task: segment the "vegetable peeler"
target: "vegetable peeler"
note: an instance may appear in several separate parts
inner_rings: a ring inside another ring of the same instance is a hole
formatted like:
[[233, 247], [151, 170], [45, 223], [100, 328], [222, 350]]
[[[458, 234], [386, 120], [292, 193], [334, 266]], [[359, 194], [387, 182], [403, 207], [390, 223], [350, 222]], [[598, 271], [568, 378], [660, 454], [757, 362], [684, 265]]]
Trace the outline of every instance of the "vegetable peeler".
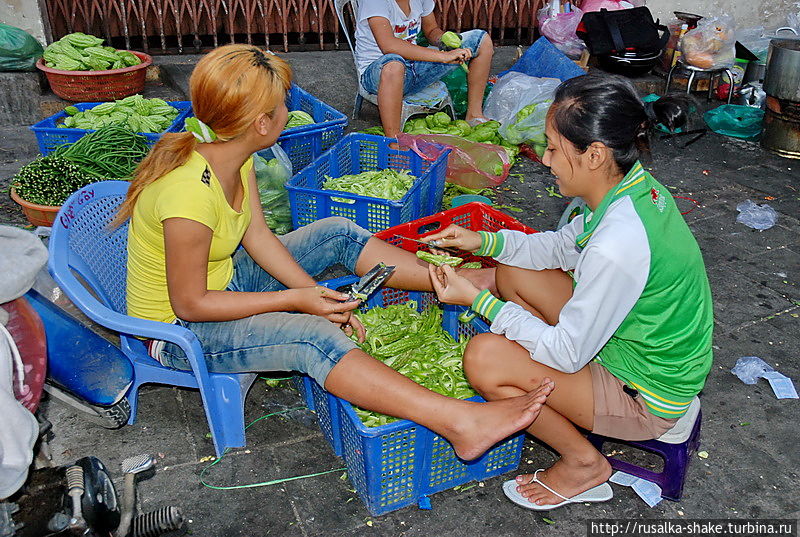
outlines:
[[420, 240], [402, 236], [398, 235], [394, 235], [401, 239], [416, 243], [426, 247], [430, 249], [435, 249], [440, 250], [452, 255], [457, 255], [461, 253], [460, 249], [455, 248], [438, 246], [436, 244], [432, 243], [425, 242]]
[[366, 273], [355, 283], [351, 287], [349, 292], [350, 300], [360, 300], [365, 301], [386, 282], [395, 270], [396, 266], [390, 265], [381, 262]]

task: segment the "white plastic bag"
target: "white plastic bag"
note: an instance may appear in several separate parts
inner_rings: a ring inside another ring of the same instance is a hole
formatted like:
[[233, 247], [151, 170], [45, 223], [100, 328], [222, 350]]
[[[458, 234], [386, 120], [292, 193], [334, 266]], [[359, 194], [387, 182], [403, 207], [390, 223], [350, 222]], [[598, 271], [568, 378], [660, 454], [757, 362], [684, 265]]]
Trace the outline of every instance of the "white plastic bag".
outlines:
[[721, 16], [704, 18], [699, 21], [697, 27], [686, 33], [681, 39], [679, 46], [685, 61], [692, 66], [704, 69], [718, 69], [732, 66], [735, 59], [735, 45], [736, 39], [734, 18], [728, 15], [719, 15]]
[[[528, 142], [535, 146], [547, 145], [544, 136], [544, 127], [547, 110], [552, 102], [556, 88], [560, 85], [561, 81], [557, 79], [532, 77], [518, 72], [510, 72], [501, 78], [494, 86], [485, 103], [484, 112], [487, 117], [500, 122], [499, 135], [509, 142], [516, 144]], [[522, 109], [536, 104], [534, 110], [528, 114]]]

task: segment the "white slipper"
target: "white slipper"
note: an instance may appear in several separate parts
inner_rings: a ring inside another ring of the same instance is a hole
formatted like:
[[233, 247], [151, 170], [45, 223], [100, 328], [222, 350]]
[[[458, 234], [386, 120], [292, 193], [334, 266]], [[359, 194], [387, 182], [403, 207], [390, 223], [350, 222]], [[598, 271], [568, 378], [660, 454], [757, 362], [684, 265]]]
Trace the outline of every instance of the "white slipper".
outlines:
[[613, 498], [613, 490], [607, 482], [594, 487], [570, 498], [564, 496], [549, 487], [539, 480], [536, 475], [544, 469], [539, 469], [534, 474], [533, 481], [555, 495], [563, 499], [561, 503], [546, 505], [538, 505], [530, 501], [517, 490], [518, 484], [515, 479], [506, 481], [503, 485], [503, 492], [511, 501], [522, 507], [538, 511], [548, 511], [572, 503], [599, 502], [607, 501]]

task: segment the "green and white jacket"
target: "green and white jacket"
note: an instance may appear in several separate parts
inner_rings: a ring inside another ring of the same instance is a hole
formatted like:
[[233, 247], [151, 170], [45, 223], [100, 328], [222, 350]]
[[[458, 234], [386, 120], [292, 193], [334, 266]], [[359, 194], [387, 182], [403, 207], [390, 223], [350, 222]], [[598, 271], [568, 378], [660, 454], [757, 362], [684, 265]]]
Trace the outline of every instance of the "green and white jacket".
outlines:
[[477, 254], [490, 256], [507, 265], [536, 270], [553, 269], [572, 271], [575, 282], [573, 296], [563, 308], [556, 326], [548, 325], [516, 304], [503, 302], [484, 290], [475, 300], [472, 308], [490, 320], [492, 333], [501, 334], [525, 347], [537, 362], [567, 373], [577, 372], [594, 358], [614, 375], [639, 392], [653, 414], [674, 419], [685, 413], [692, 399], [702, 388], [711, 366], [713, 318], [711, 294], [700, 250], [668, 190], [660, 184], [637, 162], [621, 182], [608, 193], [594, 212], [588, 209], [559, 231], [531, 234], [505, 230], [495, 233], [481, 232], [483, 243]]

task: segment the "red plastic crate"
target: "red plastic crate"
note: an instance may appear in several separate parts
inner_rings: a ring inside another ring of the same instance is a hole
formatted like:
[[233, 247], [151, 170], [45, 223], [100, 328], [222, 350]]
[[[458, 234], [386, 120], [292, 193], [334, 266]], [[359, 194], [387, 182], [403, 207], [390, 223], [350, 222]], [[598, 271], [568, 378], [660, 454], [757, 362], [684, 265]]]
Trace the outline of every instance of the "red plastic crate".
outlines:
[[[503, 229], [519, 231], [530, 234], [538, 231], [521, 223], [512, 217], [488, 205], [478, 202], [472, 202], [406, 223], [394, 226], [376, 233], [375, 237], [402, 248], [408, 251], [414, 252], [425, 247], [414, 242], [402, 240], [404, 238], [419, 239], [432, 234], [453, 224], [475, 231], [496, 232]], [[494, 266], [498, 263], [489, 257], [479, 257], [465, 251], [461, 256], [466, 262], [477, 261], [486, 267]]]

